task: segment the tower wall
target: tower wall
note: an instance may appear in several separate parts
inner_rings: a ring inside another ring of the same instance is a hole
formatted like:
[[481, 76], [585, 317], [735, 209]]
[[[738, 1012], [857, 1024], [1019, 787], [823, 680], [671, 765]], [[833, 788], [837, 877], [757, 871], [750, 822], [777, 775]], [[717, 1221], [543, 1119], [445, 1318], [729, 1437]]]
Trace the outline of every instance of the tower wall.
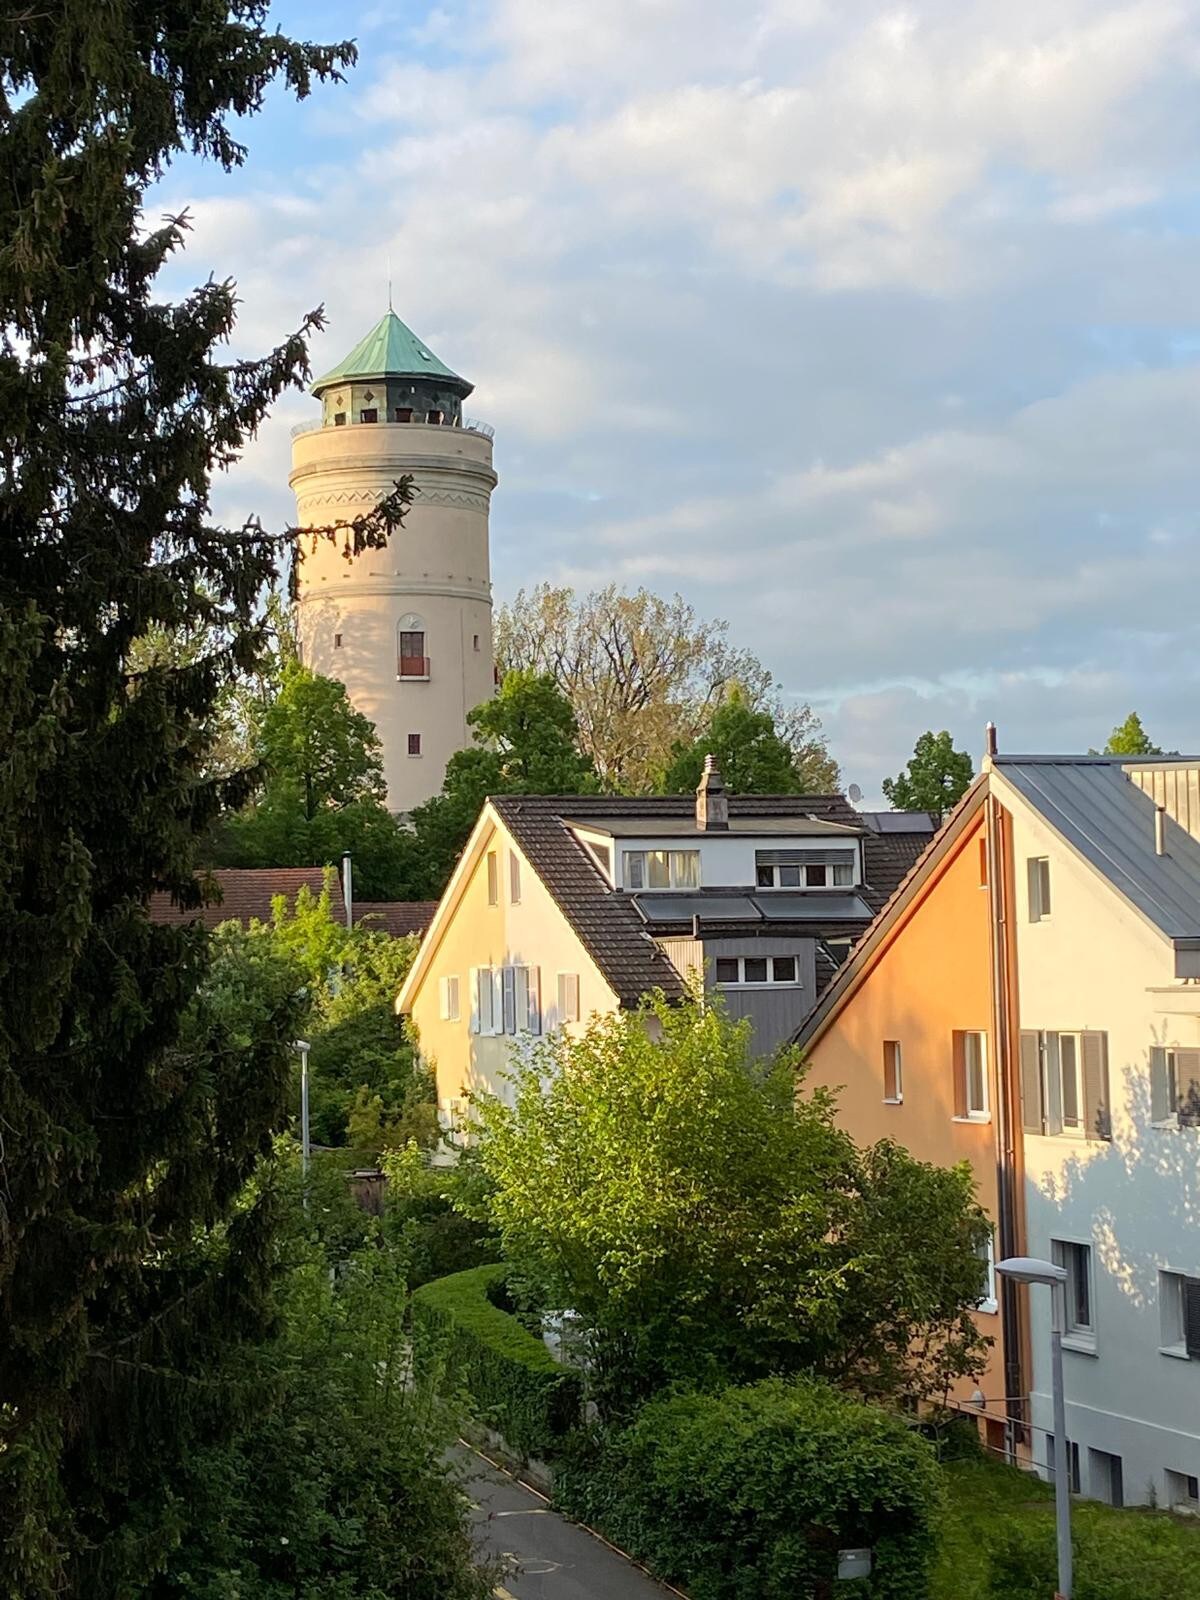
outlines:
[[[296, 495], [299, 527], [313, 527], [350, 519], [374, 506], [406, 472], [413, 476], [416, 492], [404, 526], [393, 534], [387, 549], [367, 552], [349, 562], [333, 543], [303, 544], [298, 615], [302, 659], [312, 670], [343, 682], [352, 704], [375, 724], [381, 741], [390, 809], [406, 813], [440, 790], [448, 757], [471, 743], [466, 714], [494, 692], [488, 519], [491, 492], [496, 483], [490, 439], [479, 432], [454, 426], [380, 422], [333, 427], [319, 425], [294, 437], [290, 483]], [[402, 626], [423, 633], [429, 676], [400, 676], [399, 637]], [[410, 734], [420, 737], [420, 755], [408, 754]]]

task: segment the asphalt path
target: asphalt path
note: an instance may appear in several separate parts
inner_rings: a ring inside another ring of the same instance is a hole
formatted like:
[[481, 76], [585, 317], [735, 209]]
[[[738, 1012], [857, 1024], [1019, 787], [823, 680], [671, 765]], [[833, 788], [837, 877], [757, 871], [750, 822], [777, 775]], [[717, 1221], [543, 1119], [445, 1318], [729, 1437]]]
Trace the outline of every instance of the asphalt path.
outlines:
[[541, 1496], [462, 1445], [453, 1452], [463, 1471], [462, 1486], [472, 1505], [472, 1523], [483, 1554], [501, 1563], [502, 1571], [495, 1592], [499, 1600], [669, 1600], [674, 1591], [658, 1584], [610, 1545], [554, 1511]]

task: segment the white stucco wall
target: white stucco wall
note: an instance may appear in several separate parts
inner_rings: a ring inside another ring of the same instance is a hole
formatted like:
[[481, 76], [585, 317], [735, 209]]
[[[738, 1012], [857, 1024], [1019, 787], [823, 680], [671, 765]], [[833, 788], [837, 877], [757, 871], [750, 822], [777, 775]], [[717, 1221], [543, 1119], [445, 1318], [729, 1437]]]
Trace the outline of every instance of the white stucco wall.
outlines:
[[[1021, 1028], [1054, 1031], [1103, 1030], [1108, 1036], [1112, 1143], [1024, 1134], [1029, 1253], [1050, 1259], [1053, 1239], [1091, 1244], [1095, 1352], [1067, 1349], [1064, 1355], [1068, 1437], [1079, 1444], [1082, 1490], [1105, 1498], [1100, 1462], [1089, 1462], [1089, 1448], [1121, 1456], [1125, 1503], [1166, 1502], [1165, 1471], [1200, 1475], [1200, 1363], [1160, 1353], [1159, 1269], [1200, 1276], [1200, 1131], [1151, 1125], [1149, 1052], [1152, 1044], [1200, 1046], [1200, 991], [1175, 984], [1171, 946], [997, 776], [997, 793], [1012, 812], [1017, 902], [1016, 937]], [[1032, 1289], [1032, 1421], [1043, 1430], [1052, 1426], [1049, 1367], [1050, 1296]], [[1050, 859], [1051, 915], [1035, 924], [1029, 920], [1026, 861], [1042, 855]], [[1035, 1459], [1046, 1460], [1045, 1434], [1035, 1434]]]
[[701, 888], [752, 887], [756, 884], [756, 851], [803, 849], [841, 849], [853, 851], [855, 860], [853, 880], [856, 885], [862, 882], [860, 842], [855, 835], [805, 834], [799, 818], [795, 832], [756, 835], [733, 833], [675, 836], [646, 835], [638, 838], [617, 838], [613, 839], [617, 887], [623, 886], [624, 854], [629, 851], [666, 850], [699, 850], [701, 854]]

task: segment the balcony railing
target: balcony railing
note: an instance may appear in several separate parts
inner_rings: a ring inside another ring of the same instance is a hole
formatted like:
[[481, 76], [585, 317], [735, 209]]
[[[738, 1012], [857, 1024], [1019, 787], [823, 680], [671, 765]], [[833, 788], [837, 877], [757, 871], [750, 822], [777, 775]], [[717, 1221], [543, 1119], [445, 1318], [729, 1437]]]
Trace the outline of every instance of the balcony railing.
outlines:
[[[445, 422], [441, 424], [431, 424], [426, 422], [423, 417], [418, 417], [407, 423], [398, 423], [385, 420], [376, 424], [352, 422], [347, 422], [346, 426], [362, 426], [451, 427], [459, 431], [469, 432], [486, 439], [491, 440], [494, 436], [494, 426], [475, 418], [464, 418], [461, 424]], [[322, 418], [297, 424], [290, 429], [290, 436], [294, 438], [322, 429], [325, 425]]]
[[430, 676], [430, 658], [423, 656], [398, 656], [397, 661], [397, 680], [428, 680]]

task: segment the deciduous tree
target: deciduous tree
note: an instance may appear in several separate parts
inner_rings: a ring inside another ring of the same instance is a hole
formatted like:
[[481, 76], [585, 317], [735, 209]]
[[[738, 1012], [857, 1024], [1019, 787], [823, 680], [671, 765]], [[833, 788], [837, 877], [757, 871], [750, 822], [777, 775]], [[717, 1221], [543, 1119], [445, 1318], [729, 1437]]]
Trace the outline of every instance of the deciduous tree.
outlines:
[[902, 810], [927, 810], [939, 819], [955, 805], [971, 784], [974, 766], [968, 753], [954, 750], [949, 731], [934, 733], [930, 731], [919, 735], [906, 770], [893, 779], [884, 779], [881, 788], [895, 809]]
[[724, 781], [731, 792], [749, 794], [785, 794], [823, 791], [810, 785], [826, 778], [827, 757], [819, 758], [816, 772], [801, 764], [796, 752], [781, 735], [771, 712], [753, 709], [736, 684], [713, 716], [705, 733], [692, 746], [678, 746], [663, 780], [663, 792], [673, 794], [693, 791], [699, 782], [706, 754], [716, 755]]
[[1104, 753], [1114, 755], [1162, 755], [1161, 749], [1153, 744], [1145, 730], [1137, 712], [1131, 712], [1124, 722], [1113, 729], [1105, 746]]
[[822, 1089], [797, 1098], [794, 1064], [784, 1058], [765, 1068], [751, 1062], [748, 1024], [731, 1022], [718, 1004], [670, 1005], [659, 998], [645, 1015], [625, 1013], [594, 1019], [579, 1038], [559, 1033], [533, 1048], [516, 1071], [512, 1094], [479, 1102], [479, 1161], [494, 1187], [487, 1203], [517, 1277], [542, 1308], [572, 1308], [582, 1320], [602, 1405], [619, 1410], [666, 1382], [740, 1381], [778, 1372], [813, 1370], [870, 1396], [939, 1395], [955, 1377], [980, 1371], [985, 1345], [970, 1314], [984, 1286], [980, 1247], [989, 1232], [965, 1165], [947, 1171], [919, 1162], [890, 1142], [859, 1150], [836, 1124], [834, 1099]]

